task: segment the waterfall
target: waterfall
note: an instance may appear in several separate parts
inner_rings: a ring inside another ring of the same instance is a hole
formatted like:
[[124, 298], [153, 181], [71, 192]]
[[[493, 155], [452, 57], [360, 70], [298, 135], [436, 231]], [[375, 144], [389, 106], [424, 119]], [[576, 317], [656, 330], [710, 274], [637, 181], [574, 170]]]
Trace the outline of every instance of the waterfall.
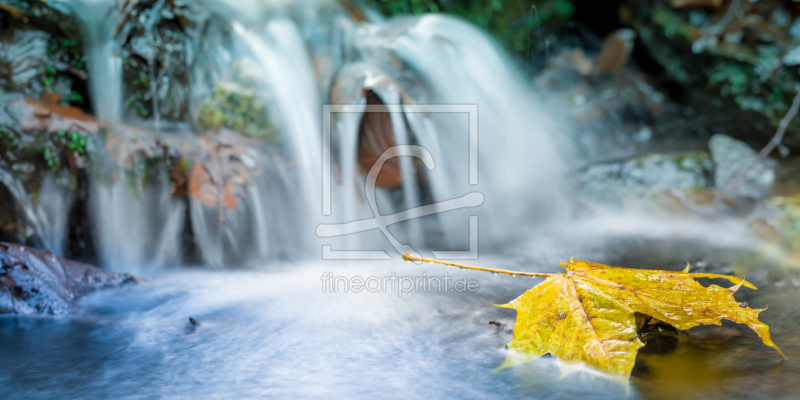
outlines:
[[[412, 219], [388, 227], [399, 242], [419, 250], [464, 250], [469, 243], [471, 216], [479, 216], [482, 245], [507, 241], [521, 220], [541, 224], [564, 211], [561, 182], [566, 170], [549, 135], [552, 130], [525, 81], [505, 52], [483, 31], [459, 19], [433, 15], [384, 21], [373, 12], [327, 0], [301, 2], [216, 0], [191, 3], [210, 15], [194, 28], [200, 33], [186, 49], [191, 59], [188, 89], [193, 119], [168, 126], [168, 131], [152, 126], [131, 129], [122, 111], [123, 84], [118, 44], [113, 36], [117, 3], [110, 0], [59, 0], [74, 10], [84, 24], [92, 101], [98, 118], [106, 123], [105, 144], [109, 152], [122, 145], [129, 157], [108, 157], [111, 180], [91, 176], [89, 210], [96, 232], [95, 240], [104, 266], [132, 270], [186, 262], [187, 246], [193, 248], [201, 263], [215, 268], [262, 263], [266, 260], [319, 256], [322, 243], [338, 250], [392, 250], [379, 229], [322, 240], [315, 235], [315, 226], [373, 218], [374, 214], [365, 198], [365, 173], [359, 157], [367, 92], [398, 112], [388, 113], [394, 144], [420, 146], [430, 153], [436, 167], [430, 170], [413, 157], [401, 157], [395, 161], [403, 181], [396, 187], [376, 189], [377, 212], [384, 215], [415, 211], [479, 191], [486, 202], [477, 208], [459, 209]], [[239, 82], [269, 106], [265, 117], [274, 123], [276, 138], [248, 145], [245, 154], [231, 156], [251, 169], [245, 185], [237, 192], [236, 207], [212, 206], [190, 195], [179, 196], [170, 180], [174, 167], [155, 168], [146, 179], [130, 172], [144, 159], [139, 153], [181, 152], [184, 161], [200, 163], [198, 156], [211, 137], [196, 127], [199, 105], [218, 82], [247, 68], [248, 79]], [[323, 150], [332, 151], [331, 216], [322, 216]], [[323, 147], [323, 104], [347, 104], [353, 112], [331, 114], [331, 147]], [[476, 112], [419, 112], [418, 105], [463, 105]], [[477, 143], [469, 133], [477, 125]], [[56, 248], [54, 238], [44, 246]]]
[[185, 211], [184, 203], [170, 196], [164, 176], [146, 185], [130, 180], [119, 179], [112, 184], [96, 183], [92, 186], [90, 206], [95, 212], [95, 228], [97, 232], [101, 259], [105, 265], [114, 270], [141, 270], [177, 264], [181, 259], [181, 230], [183, 226]]
[[122, 66], [113, 32], [116, 13], [117, 2], [113, 0], [57, 0], [66, 4], [81, 21], [83, 26], [85, 39], [84, 48], [88, 71], [91, 77], [88, 81], [91, 95], [93, 109], [97, 118], [102, 121], [112, 122], [119, 121], [122, 108]]
[[57, 255], [63, 255], [67, 229], [67, 221], [74, 194], [66, 183], [60, 182], [50, 173], [46, 174], [39, 189], [37, 199], [31, 194], [26, 191], [21, 181], [17, 179], [4, 169], [0, 167], [0, 183], [6, 186], [23, 213], [22, 220], [35, 231], [34, 243], [39, 247], [49, 250]]
[[[506, 240], [518, 231], [510, 228], [522, 221], [543, 223], [565, 212], [562, 199], [565, 166], [548, 134], [552, 131], [540, 105], [533, 98], [525, 81], [502, 50], [485, 33], [454, 17], [432, 16], [404, 18], [379, 24], [364, 24], [356, 30], [351, 45], [358, 61], [345, 68], [334, 84], [334, 102], [350, 103], [362, 101], [365, 88], [376, 90], [385, 102], [391, 104], [478, 105], [478, 149], [479, 184], [470, 186], [468, 122], [464, 114], [407, 112], [392, 115], [397, 144], [409, 143], [411, 139], [431, 152], [437, 164], [433, 171], [427, 171], [430, 202], [437, 203], [476, 190], [485, 194], [486, 202], [475, 210], [453, 211], [426, 218], [422, 221], [434, 222], [433, 231], [439, 230], [446, 234], [445, 246], [464, 247], [468, 230], [467, 215], [478, 215], [484, 222], [480, 224], [482, 241], [488, 243]], [[418, 184], [412, 180], [402, 188], [404, 195], [401, 210], [420, 206], [419, 194], [412, 191]], [[357, 144], [350, 125], [340, 136], [342, 149], [350, 149]], [[356, 159], [349, 154], [340, 153], [341, 171], [352, 171]], [[426, 234], [410, 221], [407, 242]], [[401, 165], [404, 176], [414, 177], [408, 165]]]

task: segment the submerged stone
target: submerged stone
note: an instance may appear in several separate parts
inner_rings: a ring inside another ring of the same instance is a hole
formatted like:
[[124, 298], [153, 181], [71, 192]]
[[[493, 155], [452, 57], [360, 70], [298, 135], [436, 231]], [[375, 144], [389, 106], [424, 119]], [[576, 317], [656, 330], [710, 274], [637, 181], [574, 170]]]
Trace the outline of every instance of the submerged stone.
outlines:
[[48, 251], [42, 251], [26, 246], [0, 242], [0, 314], [32, 315], [37, 314], [48, 314], [57, 315], [74, 313], [77, 309], [74, 303], [76, 299], [95, 290], [120, 286], [127, 282], [136, 281], [129, 275], [112, 272], [93, 267], [89, 265], [61, 258]]

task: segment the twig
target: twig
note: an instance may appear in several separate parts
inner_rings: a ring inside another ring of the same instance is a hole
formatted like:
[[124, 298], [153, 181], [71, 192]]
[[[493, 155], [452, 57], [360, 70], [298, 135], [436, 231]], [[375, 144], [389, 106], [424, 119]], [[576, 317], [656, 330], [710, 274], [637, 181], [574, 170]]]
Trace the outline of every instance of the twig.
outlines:
[[754, 160], [738, 174], [736, 178], [718, 194], [714, 201], [716, 204], [721, 201], [741, 184], [750, 170], [767, 157], [781, 142], [790, 122], [796, 115], [800, 109], [800, 91], [798, 91], [789, 110], [780, 123], [778, 129], [773, 137], [767, 145], [762, 149]]
[[555, 274], [549, 273], [540, 273], [522, 272], [487, 268], [464, 265], [419, 257], [413, 256], [409, 253], [403, 256], [404, 260], [411, 262], [412, 261], [427, 262], [451, 266], [455, 266], [460, 268], [480, 271], [491, 272], [497, 274], [506, 274], [514, 276], [548, 277]]

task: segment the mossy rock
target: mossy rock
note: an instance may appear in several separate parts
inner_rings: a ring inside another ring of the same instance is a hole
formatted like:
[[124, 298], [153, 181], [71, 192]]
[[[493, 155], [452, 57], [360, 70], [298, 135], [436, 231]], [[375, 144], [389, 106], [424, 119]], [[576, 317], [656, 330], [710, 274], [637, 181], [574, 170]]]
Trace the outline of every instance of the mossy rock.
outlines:
[[220, 127], [224, 127], [236, 132], [249, 136], [266, 138], [275, 141], [277, 137], [266, 102], [255, 89], [251, 88], [230, 80], [221, 80], [214, 86], [212, 94], [203, 100], [200, 106], [198, 126], [203, 132]]
[[581, 196], [590, 201], [610, 204], [621, 205], [626, 199], [643, 197], [653, 193], [673, 189], [701, 189], [711, 186], [710, 178], [713, 168], [709, 154], [703, 152], [668, 154], [653, 154], [619, 162], [590, 165], [580, 174], [581, 188]]
[[46, 94], [57, 94], [62, 105], [89, 109], [87, 80], [88, 76], [83, 48], [83, 39], [79, 23], [74, 15], [64, 8], [40, 1], [0, 0], [0, 86], [7, 92], [17, 92], [33, 97], [39, 97]]

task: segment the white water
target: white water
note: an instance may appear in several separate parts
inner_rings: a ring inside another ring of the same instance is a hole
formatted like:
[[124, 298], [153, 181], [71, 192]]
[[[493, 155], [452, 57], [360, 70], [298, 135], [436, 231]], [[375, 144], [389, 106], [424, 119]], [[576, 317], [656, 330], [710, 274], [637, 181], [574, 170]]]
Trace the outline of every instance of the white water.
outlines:
[[67, 221], [73, 198], [73, 192], [65, 182], [59, 182], [52, 174], [46, 174], [38, 191], [38, 197], [27, 192], [22, 182], [0, 167], [0, 183], [6, 186], [21, 210], [25, 225], [35, 233], [35, 244], [41, 248], [49, 250], [57, 255], [64, 255], [64, 246], [67, 233]]
[[137, 270], [152, 269], [175, 264], [180, 262], [180, 240], [185, 214], [185, 204], [178, 199], [172, 197], [167, 186], [155, 180], [144, 187], [138, 183], [130, 184], [124, 179], [120, 179], [110, 185], [98, 182], [92, 185], [91, 194], [90, 209], [96, 212], [94, 223], [95, 233], [99, 239], [100, 257], [109, 268], [116, 270]]
[[116, 1], [110, 0], [56, 0], [66, 4], [81, 21], [83, 25], [85, 37], [85, 52], [88, 72], [91, 77], [88, 81], [91, 95], [93, 109], [97, 118], [102, 121], [111, 122], [119, 121], [122, 105], [122, 63], [113, 34], [114, 24], [117, 20]]
[[[457, 19], [440, 16], [427, 16], [419, 18], [406, 18], [379, 24], [364, 24], [356, 30], [351, 44], [360, 62], [345, 68], [334, 85], [334, 102], [364, 104], [364, 89], [373, 89], [386, 104], [478, 105], [478, 185], [470, 185], [469, 121], [467, 114], [445, 113], [423, 114], [411, 111], [391, 115], [397, 144], [417, 143], [431, 152], [436, 163], [434, 171], [427, 171], [433, 203], [455, 198], [476, 190], [485, 194], [486, 202], [478, 208], [445, 213], [417, 221], [409, 221], [406, 240], [420, 237], [426, 222], [434, 223], [445, 232], [448, 245], [463, 248], [467, 242], [467, 215], [479, 215], [482, 242], [495, 243], [519, 232], [514, 226], [543, 223], [564, 213], [561, 181], [566, 169], [550, 137], [552, 132], [544, 115], [535, 110], [542, 109], [532, 97], [526, 84], [509, 59], [486, 34]], [[350, 175], [357, 161], [353, 152], [357, 145], [358, 118], [342, 117], [333, 135], [339, 135], [339, 159], [344, 176]], [[422, 205], [413, 179], [405, 179], [403, 201], [381, 214], [385, 214]], [[337, 195], [346, 205], [360, 205], [352, 188], [346, 185]], [[413, 177], [410, 164], [401, 162], [404, 177]], [[345, 211], [345, 215], [369, 216], [369, 212]]]
[[[332, 216], [322, 217], [322, 105], [327, 103], [364, 104], [363, 90], [372, 89], [388, 104], [414, 104], [477, 105], [478, 115], [478, 185], [470, 185], [469, 119], [467, 114], [402, 112], [391, 115], [396, 144], [418, 144], [432, 153], [436, 167], [426, 173], [427, 183], [417, 182], [417, 166], [409, 156], [399, 159], [404, 179], [400, 189], [377, 189], [378, 212], [385, 215], [479, 191], [486, 197], [483, 206], [404, 221], [388, 228], [399, 241], [420, 250], [467, 250], [470, 215], [479, 215], [481, 246], [502, 242], [519, 233], [517, 226], [537, 226], [564, 214], [561, 183], [565, 169], [550, 137], [554, 135], [514, 63], [484, 32], [460, 20], [442, 16], [397, 19], [385, 23], [368, 11], [373, 23], [358, 23], [335, 1], [324, 0], [307, 2], [210, 0], [196, 5], [211, 13], [206, 30], [190, 50], [203, 56], [194, 57], [190, 88], [194, 102], [243, 57], [255, 61], [258, 80], [252, 83], [278, 117], [279, 144], [251, 149], [260, 161], [235, 210], [211, 209], [194, 200], [172, 196], [169, 184], [159, 184], [131, 191], [123, 169], [115, 166], [117, 182], [92, 182], [90, 210], [102, 263], [115, 269], [136, 270], [183, 262], [185, 231], [190, 228], [193, 245], [204, 264], [218, 268], [277, 259], [317, 256], [325, 243], [337, 250], [392, 250], [379, 230], [322, 241], [313, 234], [318, 224], [371, 218], [374, 214], [365, 202], [364, 178], [357, 166], [360, 113], [338, 114], [333, 117], [332, 145], [336, 175], [332, 189]], [[116, 20], [113, 2], [101, 0], [64, 1], [81, 16], [88, 35], [86, 48], [94, 107], [101, 120], [129, 124], [120, 118], [122, 87], [118, 44], [109, 37]], [[119, 136], [112, 124], [108, 137]], [[172, 133], [154, 132], [155, 136], [168, 136]]]

